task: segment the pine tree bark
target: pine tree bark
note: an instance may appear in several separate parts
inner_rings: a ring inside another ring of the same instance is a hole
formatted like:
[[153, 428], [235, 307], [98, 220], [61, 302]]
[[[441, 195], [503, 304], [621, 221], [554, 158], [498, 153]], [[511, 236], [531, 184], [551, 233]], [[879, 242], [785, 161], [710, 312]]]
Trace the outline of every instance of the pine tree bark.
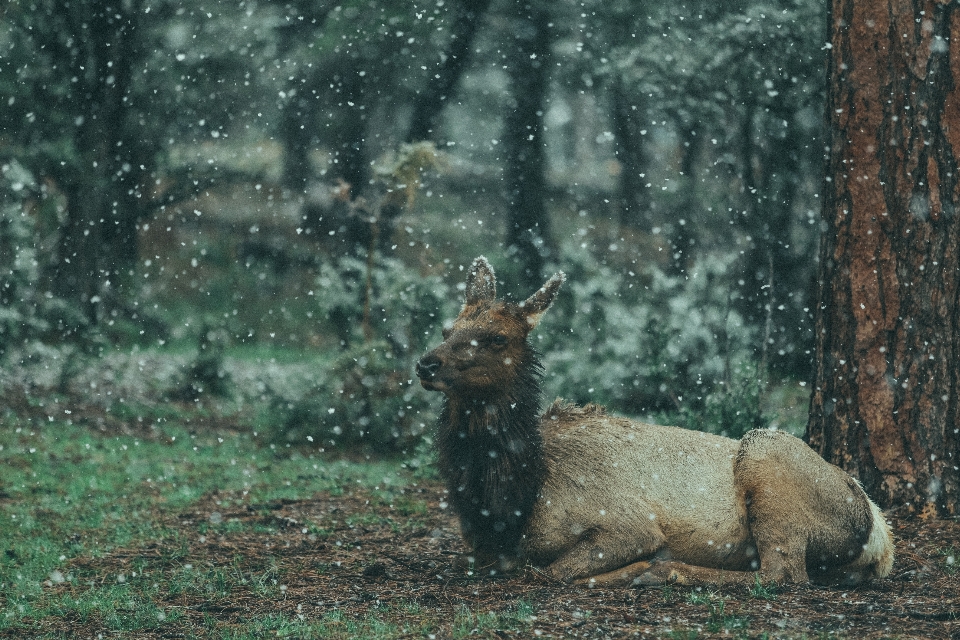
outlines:
[[831, 143], [820, 252], [815, 377], [807, 435], [809, 443], [827, 459], [859, 477], [868, 492], [886, 507], [905, 506], [913, 513], [944, 516], [960, 514], [960, 228], [960, 7], [957, 3], [855, 0], [833, 0], [829, 24], [831, 46], [827, 114]]

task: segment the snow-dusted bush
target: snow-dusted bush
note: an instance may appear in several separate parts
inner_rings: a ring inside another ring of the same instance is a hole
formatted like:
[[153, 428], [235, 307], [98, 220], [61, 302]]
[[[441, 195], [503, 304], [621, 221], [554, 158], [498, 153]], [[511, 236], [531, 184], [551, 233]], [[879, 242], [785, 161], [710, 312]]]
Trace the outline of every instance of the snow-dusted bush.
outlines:
[[[736, 256], [704, 255], [682, 276], [670, 276], [655, 268], [643, 270], [622, 269], [597, 259], [586, 249], [567, 247], [561, 264], [568, 275], [565, 291], [532, 338], [544, 355], [547, 400], [556, 395], [580, 402], [594, 401], [628, 414], [670, 413], [693, 422], [707, 417], [707, 408], [717, 416], [706, 426], [713, 430], [737, 431], [725, 417], [744, 394], [756, 372], [754, 353], [760, 339], [758, 329], [746, 325], [733, 304], [732, 267]], [[758, 421], [745, 413], [743, 419], [752, 426]]]
[[272, 413], [280, 418], [278, 439], [293, 442], [313, 441], [326, 448], [364, 448], [382, 452], [396, 451], [414, 447], [421, 436], [431, 428], [435, 417], [430, 411], [426, 396], [418, 391], [413, 376], [393, 355], [390, 345], [382, 341], [362, 343], [345, 351], [333, 362], [321, 386], [292, 403], [278, 399], [273, 404]]
[[35, 248], [34, 222], [24, 205], [24, 200], [36, 187], [33, 176], [19, 164], [14, 161], [0, 166], [0, 355], [11, 345], [46, 327], [38, 312], [39, 297], [36, 288], [38, 276], [38, 265]]
[[[12, 347], [57, 331], [64, 326], [82, 327], [87, 323], [81, 313], [50, 292], [40, 290], [41, 277], [36, 247], [37, 235], [35, 215], [27, 204], [32, 199], [37, 200], [43, 194], [33, 175], [15, 160], [0, 165], [0, 355], [7, 353]], [[86, 333], [75, 336], [83, 341], [87, 338]]]
[[186, 400], [195, 400], [205, 395], [223, 398], [231, 396], [233, 392], [233, 382], [225, 362], [226, 349], [230, 339], [230, 334], [217, 319], [207, 318], [201, 323], [196, 357], [186, 369], [182, 379], [170, 395], [175, 399]]
[[373, 339], [386, 340], [398, 357], [411, 353], [418, 353], [426, 347], [434, 331], [445, 318], [456, 312], [457, 302], [454, 295], [438, 275], [424, 276], [398, 259], [379, 257], [371, 263], [361, 259], [347, 256], [321, 266], [317, 282], [317, 300], [320, 313], [327, 322], [328, 330], [336, 334], [343, 346]]
[[426, 395], [417, 391], [413, 369], [415, 361], [438, 332], [443, 320], [456, 313], [456, 297], [438, 276], [424, 276], [395, 259], [379, 258], [370, 264], [363, 260], [346, 257], [322, 267], [317, 284], [318, 304], [321, 314], [345, 349], [334, 361], [323, 381], [315, 390], [294, 401], [279, 399], [273, 404], [281, 419], [277, 436], [287, 441], [304, 441], [308, 436], [328, 447], [367, 447], [378, 450], [398, 450], [413, 444], [435, 421]]

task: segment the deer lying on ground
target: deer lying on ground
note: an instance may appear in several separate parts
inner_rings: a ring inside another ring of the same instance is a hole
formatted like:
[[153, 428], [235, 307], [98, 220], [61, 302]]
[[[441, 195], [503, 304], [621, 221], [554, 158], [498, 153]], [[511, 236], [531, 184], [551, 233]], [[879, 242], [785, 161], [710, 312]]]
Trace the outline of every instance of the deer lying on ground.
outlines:
[[478, 257], [467, 274], [465, 304], [441, 343], [418, 362], [415, 369], [423, 387], [446, 394], [437, 436], [439, 469], [477, 566], [505, 570], [527, 560], [559, 580], [630, 584], [752, 582], [756, 571], [765, 582], [856, 582], [888, 576], [894, 558], [890, 531], [880, 511], [851, 476], [826, 462], [800, 440], [780, 431], [752, 430], [739, 441], [701, 432], [642, 423], [612, 416], [596, 405], [578, 407], [558, 400], [540, 416], [541, 363], [527, 338], [554, 299], [565, 277], [559, 272], [528, 299], [518, 304], [496, 299], [495, 273], [484, 257]]

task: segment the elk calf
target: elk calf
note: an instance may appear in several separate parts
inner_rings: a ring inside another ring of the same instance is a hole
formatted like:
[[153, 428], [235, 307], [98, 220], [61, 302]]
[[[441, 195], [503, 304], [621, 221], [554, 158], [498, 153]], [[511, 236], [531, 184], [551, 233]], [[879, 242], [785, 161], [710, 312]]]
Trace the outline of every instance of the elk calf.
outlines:
[[851, 476], [824, 461], [803, 442], [781, 431], [753, 430], [738, 441], [701, 432], [642, 423], [612, 416], [596, 405], [580, 407], [558, 401], [540, 415], [541, 363], [527, 338], [553, 300], [565, 277], [559, 273], [521, 304], [497, 300], [494, 269], [480, 256], [467, 273], [465, 304], [441, 343], [418, 362], [415, 369], [423, 387], [446, 395], [437, 436], [439, 467], [465, 539], [480, 566], [507, 569], [520, 560], [533, 562], [558, 579], [640, 584], [751, 581], [756, 570], [764, 580], [782, 582], [822, 581], [855, 583], [889, 574], [893, 560], [892, 536], [880, 511]]

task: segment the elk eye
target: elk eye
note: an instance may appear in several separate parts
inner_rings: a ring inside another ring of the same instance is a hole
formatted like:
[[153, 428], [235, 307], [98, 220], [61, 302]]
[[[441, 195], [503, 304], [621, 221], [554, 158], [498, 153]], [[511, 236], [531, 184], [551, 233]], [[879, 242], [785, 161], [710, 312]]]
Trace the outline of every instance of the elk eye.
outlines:
[[501, 334], [497, 334], [491, 338], [491, 342], [494, 346], [501, 347], [507, 344], [507, 337]]

